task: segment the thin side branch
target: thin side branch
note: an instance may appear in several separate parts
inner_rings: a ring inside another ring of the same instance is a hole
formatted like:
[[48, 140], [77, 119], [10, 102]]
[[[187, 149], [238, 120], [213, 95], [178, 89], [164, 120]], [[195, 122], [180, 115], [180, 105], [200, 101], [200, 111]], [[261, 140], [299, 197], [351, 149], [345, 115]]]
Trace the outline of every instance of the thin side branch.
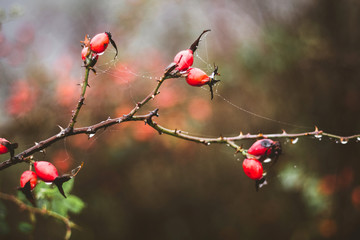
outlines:
[[82, 84], [82, 89], [78, 103], [76, 108], [73, 112], [71, 119], [67, 128], [67, 131], [71, 132], [73, 129], [80, 111], [84, 103], [86, 90], [88, 86], [88, 82], [89, 74], [91, 69], [90, 67], [86, 67], [85, 75], [84, 80]]
[[322, 136], [326, 136], [330, 138], [336, 139], [345, 144], [352, 139], [360, 140], [360, 134], [348, 136], [340, 136], [324, 132], [315, 127], [315, 130], [310, 132], [296, 133], [287, 133], [284, 131], [278, 134], [245, 134], [240, 133], [239, 135], [235, 136], [224, 137], [222, 136], [214, 138], [202, 137], [198, 137], [184, 132], [180, 130], [174, 129], [168, 129], [154, 122], [152, 118], [147, 118], [147, 124], [159, 132], [159, 134], [165, 134], [182, 139], [189, 141], [200, 143], [207, 145], [214, 143], [219, 144], [226, 144], [233, 148], [238, 152], [242, 152], [243, 154], [243, 149], [234, 142], [249, 139], [272, 138], [282, 138], [295, 139], [301, 137], [314, 136], [312, 137], [321, 138]]
[[63, 239], [70, 239], [71, 235], [71, 229], [77, 227], [78, 229], [78, 226], [73, 222], [67, 218], [55, 212], [47, 210], [48, 209], [41, 209], [27, 205], [15, 196], [13, 195], [2, 193], [0, 191], [0, 198], [6, 200], [10, 201], [16, 204], [20, 209], [28, 211], [31, 213], [37, 214], [45, 216], [49, 216], [59, 220], [63, 222], [65, 224], [66, 228], [65, 238]]
[[0, 163], [0, 171], [16, 164], [28, 161], [28, 157], [32, 156], [35, 152], [40, 152], [54, 143], [72, 135], [85, 134], [95, 134], [98, 130], [107, 128], [114, 125], [130, 121], [145, 121], [150, 126], [162, 134], [162, 133], [186, 140], [201, 143], [207, 145], [212, 143], [225, 144], [229, 145], [237, 151], [244, 154], [244, 150], [234, 142], [247, 139], [270, 138], [287, 138], [294, 139], [299, 137], [312, 136], [319, 138], [326, 136], [337, 140], [343, 143], [347, 143], [349, 140], [354, 139], [360, 140], [360, 134], [349, 136], [340, 136], [323, 132], [316, 127], [315, 131], [289, 134], [284, 131], [282, 134], [240, 134], [236, 136], [223, 137], [223, 136], [212, 138], [194, 136], [190, 134], [182, 132], [181, 130], [174, 130], [168, 129], [159, 125], [153, 121], [153, 117], [158, 115], [158, 108], [148, 114], [144, 115], [135, 116], [139, 109], [160, 93], [159, 90], [163, 82], [167, 79], [181, 77], [181, 74], [176, 72], [172, 73], [176, 65], [168, 69], [158, 83], [154, 90], [145, 98], [134, 107], [128, 114], [118, 118], [112, 119], [111, 118], [90, 126], [78, 128], [74, 128], [75, 123], [85, 98], [86, 87], [88, 86], [88, 79], [90, 68], [86, 68], [85, 78], [83, 84], [83, 89], [76, 109], [75, 109], [68, 127], [65, 129], [61, 128], [61, 131], [57, 134], [37, 143], [33, 146], [16, 155], [16, 156]]

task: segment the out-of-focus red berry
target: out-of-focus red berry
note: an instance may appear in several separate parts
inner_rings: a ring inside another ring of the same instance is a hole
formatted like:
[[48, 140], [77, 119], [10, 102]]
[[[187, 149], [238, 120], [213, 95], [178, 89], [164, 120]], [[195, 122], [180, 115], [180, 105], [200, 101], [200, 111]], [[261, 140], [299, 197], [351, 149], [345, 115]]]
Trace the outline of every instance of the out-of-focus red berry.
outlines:
[[89, 52], [89, 48], [88, 47], [84, 47], [81, 52], [81, 57], [83, 61], [85, 61], [87, 56], [88, 56]]
[[0, 138], [0, 154], [4, 154], [8, 152], [9, 151], [7, 147], [6, 146], [5, 147], [6, 143], [8, 143], [10, 142], [3, 138]]

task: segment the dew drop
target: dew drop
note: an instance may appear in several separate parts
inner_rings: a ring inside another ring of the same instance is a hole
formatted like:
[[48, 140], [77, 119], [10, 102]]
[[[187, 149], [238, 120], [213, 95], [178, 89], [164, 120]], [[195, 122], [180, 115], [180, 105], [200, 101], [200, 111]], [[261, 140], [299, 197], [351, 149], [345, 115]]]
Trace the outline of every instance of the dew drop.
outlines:
[[89, 134], [88, 137], [89, 139], [95, 136], [95, 134], [93, 133]]
[[209, 142], [207, 142], [206, 145], [208, 146], [212, 143]]
[[357, 137], [357, 141], [360, 141], [360, 137]]
[[268, 163], [272, 161], [271, 158], [268, 158], [263, 161], [264, 163]]
[[297, 168], [297, 165], [294, 165], [294, 168]]
[[316, 134], [315, 137], [316, 138], [320, 140], [322, 139], [322, 134], [320, 133], [321, 134]]
[[341, 144], [347, 144], [348, 143], [348, 139], [346, 138], [341, 138], [340, 140]]
[[294, 138], [290, 139], [290, 140], [292, 144], [296, 144], [298, 142], [299, 138]]

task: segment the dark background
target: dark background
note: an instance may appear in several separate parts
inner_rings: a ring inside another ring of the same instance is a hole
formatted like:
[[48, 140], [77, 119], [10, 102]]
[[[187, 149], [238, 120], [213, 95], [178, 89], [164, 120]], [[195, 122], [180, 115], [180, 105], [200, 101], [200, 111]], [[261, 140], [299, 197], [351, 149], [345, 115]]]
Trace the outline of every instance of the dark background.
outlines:
[[[340, 135], [352, 135], [360, 132], [360, 83], [360, 44], [360, 3], [351, 0], [339, 1], [332, 0], [214, 1], [56, 1], [6, 1], [1, 4], [0, 59], [0, 135], [20, 144], [19, 152], [39, 141], [58, 133], [58, 125], [66, 127], [76, 104], [84, 71], [80, 56], [80, 42], [86, 34], [93, 36], [98, 32], [110, 31], [119, 48], [119, 58], [113, 61], [114, 49], [110, 47], [97, 64], [97, 75], [91, 74], [85, 105], [81, 111], [77, 126], [87, 126], [111, 117], [122, 116], [156, 86], [156, 81], [179, 50], [186, 49], [204, 29], [212, 29], [201, 42], [194, 64], [210, 74], [214, 61], [219, 67], [222, 81], [215, 87], [216, 95], [212, 102], [207, 88], [192, 88], [182, 79], [168, 80], [161, 89], [161, 94], [140, 112], [145, 113], [159, 106], [160, 117], [155, 120], [167, 128], [180, 129], [199, 136], [233, 136], [242, 133], [271, 133], [312, 131], [317, 126], [322, 130]], [[63, 173], [85, 161], [85, 165], [76, 178], [73, 194], [87, 202], [82, 214], [69, 216], [82, 228], [73, 230], [73, 239], [290, 239], [355, 239], [360, 233], [360, 148], [354, 139], [345, 145], [326, 138], [301, 138], [295, 146], [282, 138], [283, 153], [278, 162], [268, 173], [268, 185], [256, 193], [253, 182], [242, 171], [242, 157], [225, 145], [206, 146], [158, 134], [142, 123], [126, 123], [99, 132], [90, 140], [85, 136], [75, 136], [53, 145], [43, 154], [35, 154], [35, 159], [53, 162]], [[65, 228], [61, 222], [39, 216], [34, 233], [35, 239], [63, 239]], [[7, 220], [11, 231], [0, 237], [6, 239], [27, 239], [17, 228], [18, 222], [28, 219], [28, 215], [9, 202], [2, 201], [7, 209]], [[20, 175], [28, 166], [22, 163], [0, 172], [0, 191], [15, 195]], [[244, 112], [242, 108], [274, 120], [269, 120]], [[249, 147], [252, 141], [243, 141], [243, 147]], [[1, 156], [2, 161], [9, 156]]]

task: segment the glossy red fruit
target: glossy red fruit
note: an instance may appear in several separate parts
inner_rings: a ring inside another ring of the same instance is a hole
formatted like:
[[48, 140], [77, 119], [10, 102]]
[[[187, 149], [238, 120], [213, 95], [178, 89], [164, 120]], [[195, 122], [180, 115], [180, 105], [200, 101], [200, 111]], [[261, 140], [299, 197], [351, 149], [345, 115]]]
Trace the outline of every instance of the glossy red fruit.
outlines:
[[55, 166], [49, 162], [45, 161], [38, 161], [34, 163], [34, 167], [37, 175], [39, 178], [45, 182], [52, 182], [59, 176], [58, 173], [58, 172]]
[[[2, 144], [4, 143], [0, 143], [0, 154], [4, 154], [8, 152], [8, 148], [4, 145]], [[2, 138], [2, 140], [5, 140], [6, 142], [6, 140]]]
[[95, 53], [96, 53], [100, 54], [104, 52], [108, 46], [109, 42], [109, 36], [106, 32], [95, 35], [91, 40], [90, 43], [90, 49]]
[[188, 69], [188, 68], [192, 66], [194, 60], [193, 55], [193, 51], [189, 49], [181, 51], [174, 57], [174, 63], [178, 65], [177, 66], [175, 69], [179, 71], [184, 71]]
[[274, 141], [270, 139], [259, 139], [261, 140], [257, 140], [248, 150], [248, 154], [250, 154], [257, 157], [261, 157], [262, 161], [263, 160], [267, 158], [270, 158], [279, 156], [281, 153], [281, 146], [279, 142], [278, 141]]
[[202, 70], [198, 68], [190, 68], [189, 70], [188, 68], [188, 73], [186, 77], [186, 80], [189, 85], [194, 86], [202, 86], [209, 83], [210, 79], [210, 77]]
[[21, 188], [25, 188], [24, 187], [30, 180], [30, 190], [33, 190], [37, 183], [37, 176], [35, 172], [28, 170], [23, 172], [20, 178], [20, 184]]
[[96, 35], [91, 39], [90, 43], [90, 47], [91, 51], [95, 53], [100, 55], [105, 51], [109, 44], [109, 42], [112, 44], [116, 51], [116, 53], [115, 57], [116, 57], [118, 53], [117, 48], [115, 43], [112, 39], [112, 36], [110, 32], [103, 32], [105, 33], [100, 33]]
[[14, 155], [14, 148], [15, 150], [18, 146], [18, 144], [16, 143], [11, 143], [7, 140], [4, 138], [0, 138], [0, 154], [4, 154], [10, 152], [11, 157], [15, 156]]
[[177, 53], [175, 57], [174, 56], [174, 61], [164, 70], [166, 71], [172, 67], [175, 63], [177, 65], [174, 69], [178, 71], [184, 71], [188, 69], [188, 68], [192, 66], [194, 60], [193, 55], [195, 51], [196, 51], [200, 41], [202, 35], [211, 30], [209, 28], [208, 30], [204, 30], [200, 35], [194, 42], [190, 47], [189, 49], [183, 50]]
[[262, 178], [263, 176], [263, 167], [261, 163], [261, 162], [256, 159], [252, 158], [248, 158], [243, 161], [243, 169], [246, 175], [250, 178], [254, 180], [258, 180]]

